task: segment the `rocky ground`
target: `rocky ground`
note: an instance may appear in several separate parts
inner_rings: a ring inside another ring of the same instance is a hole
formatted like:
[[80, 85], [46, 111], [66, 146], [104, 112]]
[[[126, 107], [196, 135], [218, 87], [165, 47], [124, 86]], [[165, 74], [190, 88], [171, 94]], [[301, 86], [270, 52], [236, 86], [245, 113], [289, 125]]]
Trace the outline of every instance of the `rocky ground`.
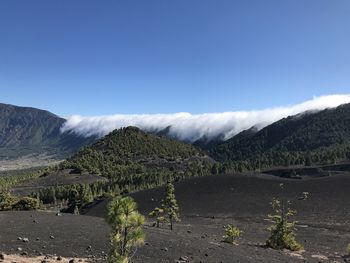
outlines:
[[[131, 262], [141, 263], [166, 262], [277, 262], [350, 262], [346, 255], [346, 246], [350, 241], [350, 175], [345, 173], [322, 177], [303, 179], [287, 179], [266, 175], [233, 175], [197, 178], [176, 183], [176, 192], [181, 211], [182, 221], [176, 225], [174, 230], [170, 231], [166, 225], [159, 228], [152, 227], [150, 220], [145, 227], [146, 244], [137, 251]], [[1, 231], [0, 236], [0, 250], [8, 254], [22, 254], [30, 256], [39, 256], [52, 255], [64, 257], [68, 259], [76, 257], [85, 258], [93, 262], [105, 262], [105, 255], [108, 249], [108, 238], [109, 228], [104, 219], [107, 200], [95, 206], [84, 215], [64, 215], [58, 216], [54, 213], [44, 212], [0, 212]], [[279, 195], [293, 201], [293, 206], [298, 212], [297, 238], [306, 250], [295, 254], [288, 251], [276, 251], [263, 246], [269, 233], [266, 229], [270, 224], [266, 215], [271, 212], [270, 202], [272, 198]], [[132, 195], [139, 204], [140, 211], [145, 215], [159, 204], [164, 192], [163, 187], [136, 193]], [[237, 226], [244, 231], [238, 245], [232, 246], [222, 242], [223, 226], [230, 223]], [[309, 198], [303, 201], [302, 192], [309, 192]], [[281, 191], [279, 185], [283, 181], [285, 190]]]
[[41, 262], [50, 263], [56, 262], [69, 263], [74, 263], [81, 262], [83, 263], [88, 262], [87, 259], [79, 258], [66, 258], [54, 256], [42, 256], [34, 257], [26, 256], [26, 257], [19, 255], [14, 255], [0, 254], [0, 262], [7, 263], [14, 263], [12, 262], [21, 263], [43, 263]]

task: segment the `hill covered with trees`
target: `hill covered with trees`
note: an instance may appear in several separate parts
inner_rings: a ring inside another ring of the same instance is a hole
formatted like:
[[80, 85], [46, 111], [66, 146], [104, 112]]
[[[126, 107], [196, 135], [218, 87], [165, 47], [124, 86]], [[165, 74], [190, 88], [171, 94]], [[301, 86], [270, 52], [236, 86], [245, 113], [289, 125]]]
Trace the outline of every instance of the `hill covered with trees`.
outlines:
[[98, 174], [109, 179], [109, 186], [113, 188], [113, 185], [120, 187], [131, 185], [136, 188], [147, 188], [156, 185], [160, 185], [170, 180], [175, 180], [188, 177], [205, 175], [210, 172], [213, 161], [202, 151], [191, 145], [171, 139], [144, 132], [135, 127], [129, 127], [116, 130], [89, 146], [82, 149], [70, 158], [59, 165], [60, 169], [74, 169], [83, 172]]
[[246, 168], [254, 169], [260, 167], [269, 166], [299, 164], [322, 163], [330, 163], [350, 157], [350, 104], [345, 104], [333, 109], [328, 109], [318, 112], [308, 112], [283, 119], [270, 125], [259, 131], [250, 130], [245, 131], [226, 141], [220, 143], [209, 150], [210, 155], [219, 162], [234, 163], [240, 163], [245, 162]]

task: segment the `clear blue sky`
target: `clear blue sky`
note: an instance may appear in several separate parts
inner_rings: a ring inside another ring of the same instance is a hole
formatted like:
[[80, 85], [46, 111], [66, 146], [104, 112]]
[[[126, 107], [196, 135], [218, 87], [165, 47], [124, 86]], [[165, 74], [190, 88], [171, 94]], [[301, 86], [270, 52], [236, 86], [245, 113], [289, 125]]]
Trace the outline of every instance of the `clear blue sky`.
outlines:
[[91, 115], [119, 113], [164, 113], [184, 111], [195, 113], [256, 109], [300, 102], [318, 95], [338, 93], [350, 93], [350, 1], [346, 0], [206, 0], [93, 0], [58, 0], [52, 1], [0, 0], [0, 102], [44, 108], [62, 116], [74, 114]]

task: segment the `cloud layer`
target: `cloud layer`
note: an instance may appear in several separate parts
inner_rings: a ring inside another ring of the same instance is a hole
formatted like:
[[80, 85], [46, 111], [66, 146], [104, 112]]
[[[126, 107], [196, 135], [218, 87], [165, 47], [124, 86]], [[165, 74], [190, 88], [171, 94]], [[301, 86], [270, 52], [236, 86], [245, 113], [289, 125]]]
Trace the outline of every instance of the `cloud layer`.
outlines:
[[160, 131], [170, 126], [169, 134], [179, 139], [192, 142], [204, 136], [208, 138], [212, 138], [223, 135], [227, 139], [242, 131], [255, 126], [260, 129], [268, 125], [285, 117], [298, 114], [307, 111], [318, 111], [323, 109], [336, 107], [342, 104], [350, 103], [350, 94], [346, 95], [332, 95], [316, 97], [312, 99], [299, 104], [254, 111], [241, 111], [217, 113], [193, 114], [183, 112], [171, 114], [135, 114], [125, 115], [119, 114], [107, 116], [85, 116], [76, 115], [69, 117], [61, 129], [62, 132], [72, 132], [80, 135], [87, 136], [96, 135], [101, 137], [115, 129], [130, 126], [135, 126], [147, 131]]

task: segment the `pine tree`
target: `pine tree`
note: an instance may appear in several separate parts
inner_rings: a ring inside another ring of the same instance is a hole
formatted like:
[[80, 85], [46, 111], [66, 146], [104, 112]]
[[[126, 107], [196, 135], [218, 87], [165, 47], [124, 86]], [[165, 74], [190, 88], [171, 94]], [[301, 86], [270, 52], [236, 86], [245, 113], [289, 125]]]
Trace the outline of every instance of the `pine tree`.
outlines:
[[72, 211], [70, 212], [76, 213], [76, 211], [79, 207], [79, 194], [77, 190], [76, 189], [72, 189], [69, 191], [68, 200], [68, 209]]
[[111, 243], [111, 248], [108, 259], [108, 263], [128, 263], [130, 258], [134, 255], [137, 247], [143, 244], [144, 240], [144, 233], [142, 229], [145, 219], [137, 210], [137, 205], [131, 197], [115, 197], [111, 202], [108, 209], [107, 222], [112, 226]]
[[149, 213], [149, 216], [155, 218], [156, 220], [156, 225], [158, 229], [160, 225], [160, 223], [165, 221], [165, 219], [163, 215], [164, 214], [164, 210], [165, 209], [156, 207], [153, 211]]
[[166, 220], [170, 225], [170, 229], [173, 230], [173, 223], [176, 222], [180, 221], [179, 209], [175, 195], [175, 190], [174, 185], [170, 182], [168, 182], [166, 186], [166, 196], [164, 200], [162, 202], [162, 208], [164, 209], [164, 213], [166, 218]]
[[93, 195], [91, 189], [89, 185], [82, 185], [80, 191], [80, 203], [82, 206], [89, 203], [93, 201]]

